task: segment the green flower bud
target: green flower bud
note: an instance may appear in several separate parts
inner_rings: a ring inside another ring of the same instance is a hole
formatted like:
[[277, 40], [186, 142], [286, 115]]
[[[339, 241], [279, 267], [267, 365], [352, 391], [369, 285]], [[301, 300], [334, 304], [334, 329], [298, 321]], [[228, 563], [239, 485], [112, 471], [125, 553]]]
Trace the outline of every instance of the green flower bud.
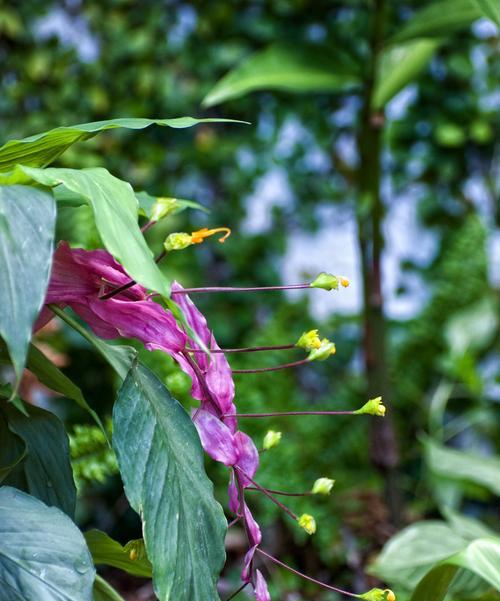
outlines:
[[333, 290], [337, 290], [339, 286], [339, 281], [337, 277], [331, 274], [325, 273], [327, 272], [323, 272], [318, 275], [314, 281], [310, 283], [310, 287], [323, 289], [329, 291]]
[[314, 329], [304, 333], [294, 345], [305, 350], [309, 352], [309, 351], [320, 348], [321, 344], [321, 341], [318, 335], [318, 329]]
[[386, 407], [382, 403], [382, 397], [380, 396], [373, 399], [371, 399], [366, 403], [359, 409], [353, 412], [356, 414], [366, 414], [378, 416], [383, 417], [386, 411]]
[[167, 216], [173, 213], [179, 209], [179, 203], [176, 198], [164, 197], [158, 197], [153, 205], [151, 209], [151, 221], [158, 221]]
[[269, 430], [264, 437], [263, 442], [263, 449], [267, 451], [277, 446], [280, 442], [282, 437], [282, 433], [271, 430]]
[[302, 514], [297, 520], [298, 524], [310, 535], [314, 534], [316, 531], [316, 523], [314, 517], [308, 514]]
[[124, 547], [124, 552], [128, 553], [129, 557], [132, 561], [145, 559], [147, 557], [145, 548], [144, 539], [135, 539], [128, 542]]
[[167, 252], [174, 250], [182, 250], [192, 245], [193, 243], [191, 235], [186, 233], [171, 233], [166, 239], [164, 243], [164, 247]]
[[384, 589], [374, 588], [365, 593], [356, 595], [357, 598], [362, 599], [369, 601], [396, 601], [396, 597], [393, 591], [389, 589]]
[[312, 490], [312, 494], [316, 494], [329, 495], [334, 485], [335, 480], [324, 477], [316, 480], [314, 483]]
[[334, 343], [329, 341], [327, 338], [322, 339], [319, 347], [311, 350], [308, 357], [308, 361], [315, 361], [313, 360], [323, 361], [327, 359], [331, 355], [336, 354], [336, 348]]

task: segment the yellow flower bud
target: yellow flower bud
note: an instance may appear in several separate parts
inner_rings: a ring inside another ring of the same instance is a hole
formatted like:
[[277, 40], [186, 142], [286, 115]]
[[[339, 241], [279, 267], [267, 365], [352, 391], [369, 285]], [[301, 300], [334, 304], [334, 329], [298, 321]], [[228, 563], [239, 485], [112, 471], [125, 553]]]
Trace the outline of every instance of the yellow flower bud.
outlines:
[[332, 355], [336, 353], [336, 348], [334, 343], [329, 341], [327, 338], [322, 339], [319, 347], [311, 350], [308, 357], [308, 361], [312, 361], [316, 360], [323, 361]]
[[382, 397], [380, 396], [373, 399], [371, 399], [366, 403], [359, 409], [353, 412], [356, 414], [366, 414], [378, 416], [383, 417], [386, 412], [386, 407], [382, 403]]
[[316, 523], [314, 517], [308, 514], [302, 514], [297, 520], [298, 524], [310, 535], [314, 534], [316, 531]]
[[350, 283], [349, 279], [343, 276], [339, 276], [340, 281], [341, 285], [345, 288], [349, 287]]
[[153, 205], [151, 209], [151, 221], [158, 221], [167, 216], [175, 212], [179, 209], [179, 203], [176, 198], [164, 197], [158, 197]]
[[367, 601], [396, 601], [396, 597], [393, 591], [389, 589], [373, 588], [365, 593], [356, 595], [357, 598], [366, 600]]
[[295, 345], [296, 346], [303, 349], [307, 351], [311, 351], [313, 349], [318, 349], [321, 345], [321, 341], [318, 334], [318, 329], [314, 329], [309, 331], [302, 334]]
[[325, 273], [327, 272], [322, 272], [316, 277], [314, 281], [310, 283], [310, 287], [317, 288], [321, 288], [328, 291], [337, 290], [339, 285], [339, 281], [337, 277], [331, 274]]
[[129, 558], [133, 561], [135, 561], [137, 559], [138, 555], [138, 553], [136, 549], [134, 548], [132, 548], [129, 553]]
[[334, 485], [335, 480], [324, 477], [318, 479], [314, 482], [312, 490], [312, 494], [316, 494], [329, 495]]
[[164, 244], [164, 249], [168, 252], [175, 250], [182, 250], [192, 245], [193, 243], [192, 236], [186, 233], [173, 233], [166, 237]]
[[143, 539], [135, 539], [128, 542], [124, 547], [124, 551], [128, 553], [130, 560], [135, 561], [145, 559], [146, 555], [145, 547]]
[[263, 449], [267, 451], [277, 446], [280, 442], [282, 437], [282, 433], [271, 430], [269, 430], [264, 437], [263, 442]]

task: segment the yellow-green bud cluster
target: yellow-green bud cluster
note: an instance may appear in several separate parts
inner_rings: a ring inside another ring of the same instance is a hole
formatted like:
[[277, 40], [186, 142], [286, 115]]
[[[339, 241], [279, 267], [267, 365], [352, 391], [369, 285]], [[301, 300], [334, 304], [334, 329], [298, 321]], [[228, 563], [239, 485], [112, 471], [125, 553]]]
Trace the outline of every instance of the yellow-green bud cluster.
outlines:
[[382, 403], [382, 397], [381, 396], [371, 399], [366, 403], [359, 409], [353, 412], [355, 414], [366, 414], [383, 417], [386, 412], [386, 407]]
[[192, 245], [193, 243], [191, 235], [183, 232], [179, 233], [173, 233], [168, 236], [164, 242], [164, 247], [167, 252], [175, 250], [182, 250]]
[[164, 197], [158, 197], [152, 207], [151, 212], [151, 221], [158, 221], [171, 214], [177, 211], [180, 207], [180, 203], [176, 198]]
[[321, 344], [321, 340], [318, 334], [318, 329], [314, 329], [307, 332], [304, 332], [296, 343], [295, 346], [303, 349], [309, 352], [311, 350], [320, 348]]
[[396, 601], [396, 597], [393, 591], [389, 589], [374, 588], [362, 594], [355, 595], [357, 598], [366, 600], [367, 601]]
[[297, 519], [298, 525], [302, 528], [310, 535], [314, 534], [316, 531], [316, 522], [313, 516], [307, 514], [303, 514]]
[[316, 480], [313, 485], [312, 490], [311, 489], [312, 494], [316, 494], [329, 495], [335, 483], [335, 480], [323, 477]]
[[308, 361], [315, 361], [313, 360], [323, 361], [327, 359], [332, 355], [336, 353], [336, 348], [334, 343], [330, 341], [326, 338], [323, 338], [319, 347], [311, 350], [308, 357]]
[[344, 287], [348, 287], [350, 283], [346, 277], [342, 276], [337, 276], [324, 272], [322, 272], [316, 277], [314, 281], [310, 283], [310, 287], [315, 288], [320, 288], [329, 291], [334, 290], [338, 290], [339, 284]]
[[129, 554], [129, 558], [133, 561], [146, 559], [146, 554], [145, 545], [143, 539], [135, 539], [128, 542], [124, 547], [124, 551]]
[[267, 451], [277, 446], [280, 442], [282, 437], [282, 433], [271, 430], [269, 430], [264, 437], [263, 442], [263, 449]]

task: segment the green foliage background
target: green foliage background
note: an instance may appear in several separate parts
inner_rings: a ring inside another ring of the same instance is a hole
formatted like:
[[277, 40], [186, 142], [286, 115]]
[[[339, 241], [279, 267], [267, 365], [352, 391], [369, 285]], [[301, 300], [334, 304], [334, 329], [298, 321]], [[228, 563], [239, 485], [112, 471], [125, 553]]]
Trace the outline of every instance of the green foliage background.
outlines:
[[[102, 166], [152, 194], [190, 198], [211, 208], [211, 215], [184, 212], [148, 234], [152, 247], [159, 250], [166, 231], [190, 231], [207, 224], [231, 226], [234, 234], [224, 246], [209, 243], [168, 258], [164, 271], [184, 284], [272, 285], [280, 281], [279, 261], [294, 233], [318, 230], [320, 218], [315, 206], [326, 201], [345, 208], [352, 206], [352, 171], [334, 141], [343, 135], [351, 135], [358, 119], [355, 93], [346, 101], [335, 95], [290, 96], [283, 93], [263, 93], [231, 101], [216, 109], [202, 110], [200, 102], [216, 81], [242, 58], [280, 38], [300, 44], [323, 35], [359, 59], [366, 55], [369, 2], [308, 2], [301, 0], [219, 2], [93, 1], [83, 3], [24, 0], [16, 6], [0, 5], [0, 56], [3, 68], [0, 101], [0, 139], [21, 137], [57, 126], [117, 117], [221, 116], [250, 121], [252, 125], [206, 124], [190, 130], [147, 129], [142, 132], [114, 131], [72, 148], [60, 158], [56, 166], [79, 167]], [[401, 450], [400, 482], [404, 495], [404, 522], [438, 515], [445, 507], [463, 510], [498, 528], [498, 507], [489, 488], [461, 479], [444, 484], [424, 461], [422, 434], [427, 431], [458, 448], [493, 455], [499, 451], [498, 383], [491, 368], [498, 356], [498, 335], [493, 326], [480, 340], [474, 337], [486, 315], [494, 314], [497, 291], [491, 288], [489, 247], [498, 212], [498, 185], [495, 181], [495, 138], [499, 124], [494, 102], [499, 66], [494, 60], [499, 40], [469, 28], [443, 43], [436, 58], [414, 86], [415, 96], [402, 117], [390, 118], [385, 133], [384, 176], [392, 181], [386, 209], [397, 196], [418, 186], [420, 224], [434, 234], [438, 250], [429, 265], [408, 262], [403, 268], [424, 278], [427, 299], [413, 318], [390, 323], [390, 360], [393, 412]], [[307, 490], [317, 476], [330, 476], [338, 481], [330, 499], [289, 502], [294, 511], [314, 513], [320, 526], [314, 541], [287, 524], [265, 500], [255, 497], [254, 505], [277, 554], [305, 571], [347, 586], [363, 582], [362, 568], [393, 532], [383, 500], [383, 483], [370, 463], [367, 419], [308, 419], [244, 422], [247, 432], [259, 439], [269, 427], [284, 432], [281, 446], [262, 457], [260, 483], [277, 489]], [[307, 301], [291, 302], [279, 295], [202, 297], [199, 302], [223, 347], [292, 342], [289, 338], [317, 325], [334, 335], [339, 353], [330, 363], [264, 376], [237, 376], [237, 406], [247, 412], [331, 406], [356, 409], [365, 382], [359, 367], [360, 339], [359, 315], [333, 316], [321, 324], [309, 313]], [[105, 529], [121, 542], [139, 536], [138, 525], [120, 494], [113, 457], [107, 455], [97, 432], [76, 427], [71, 446], [81, 485], [78, 512], [81, 524]], [[70, 358], [66, 371], [84, 390], [86, 398], [103, 418], [110, 414], [115, 382], [112, 375], [70, 331], [52, 333], [46, 341]], [[244, 202], [260, 177], [274, 167], [285, 168], [295, 200], [273, 210], [270, 233], [249, 235], [239, 229], [248, 208]], [[58, 235], [88, 249], [101, 245], [88, 207], [59, 213]], [[141, 356], [165, 381], [173, 393], [189, 405], [189, 383], [166, 356], [143, 351]], [[332, 599], [280, 572], [272, 572], [276, 598]], [[301, 121], [308, 133], [285, 157], [275, 150], [280, 131], [289, 118]], [[420, 1], [390, 2], [390, 28], [396, 33], [399, 24]], [[232, 361], [237, 369], [287, 361], [290, 355], [278, 353], [271, 357], [237, 357]], [[328, 170], [318, 173], [303, 158], [314, 143], [329, 156]], [[49, 401], [69, 423], [83, 424], [87, 416], [56, 401]], [[464, 318], [466, 343], [457, 347], [449, 333], [454, 318]], [[209, 464], [221, 500], [225, 498], [225, 472]], [[48, 24], [62, 21], [67, 36], [44, 35]], [[331, 115], [343, 107], [349, 115], [344, 125], [334, 125]], [[137, 583], [114, 581], [131, 600]], [[477, 204], [467, 184], [472, 180], [481, 185], [481, 200]], [[444, 410], [435, 397], [445, 384], [450, 388]], [[231, 561], [225, 577], [236, 580], [237, 561]], [[230, 560], [241, 559], [236, 539]], [[326, 267], [334, 272], [334, 256]]]

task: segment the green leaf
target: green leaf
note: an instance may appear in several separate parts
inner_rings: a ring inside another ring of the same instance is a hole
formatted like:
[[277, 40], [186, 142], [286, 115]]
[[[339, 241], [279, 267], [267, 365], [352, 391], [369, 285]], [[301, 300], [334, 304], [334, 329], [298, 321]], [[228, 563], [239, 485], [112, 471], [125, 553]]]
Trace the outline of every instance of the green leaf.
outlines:
[[168, 197], [159, 197], [150, 195], [144, 191], [136, 193], [136, 197], [139, 203], [139, 213], [149, 219], [152, 219], [152, 214], [158, 206], [158, 203], [162, 205], [163, 211], [162, 218], [171, 215], [177, 214], [189, 208], [199, 210], [208, 213], [209, 211], [207, 208], [197, 202], [184, 199], [180, 199]]
[[27, 447], [23, 440], [9, 429], [7, 419], [0, 410], [0, 485], [5, 479], [20, 462], [23, 461], [27, 454]]
[[376, 109], [380, 109], [399, 92], [406, 86], [416, 79], [419, 74], [426, 66], [436, 51], [442, 40], [428, 39], [416, 39], [408, 42], [387, 47], [381, 55], [372, 106]]
[[337, 92], [359, 82], [357, 69], [344, 53], [334, 48], [324, 45], [313, 45], [278, 43], [250, 56], [220, 80], [203, 100], [203, 105], [209, 107], [231, 99], [240, 97], [257, 90], [281, 90], [297, 93], [320, 92]]
[[0, 597], [0, 601], [93, 601], [92, 590], [95, 573], [89, 553], [82, 534], [71, 520], [57, 508], [50, 508], [40, 501], [18, 490], [8, 487], [0, 487]]
[[485, 17], [490, 19], [500, 28], [500, 3], [496, 0], [475, 0], [475, 4], [479, 7]]
[[105, 130], [118, 128], [137, 129], [142, 129], [153, 124], [177, 129], [190, 127], [200, 123], [213, 122], [225, 122], [242, 123], [242, 122], [225, 119], [198, 119], [190, 117], [180, 117], [182, 118], [165, 119], [124, 118], [80, 124], [66, 127], [60, 127], [19, 140], [10, 140], [0, 148], [0, 172], [10, 171], [17, 164], [36, 167], [45, 167], [60, 156], [67, 149], [76, 142], [86, 140]]
[[460, 568], [468, 570], [472, 572], [483, 579], [500, 592], [500, 538], [485, 538], [472, 541], [464, 549], [441, 562], [424, 576], [412, 594], [411, 601], [441, 601], [445, 596], [456, 574]]
[[484, 456], [458, 450], [447, 448], [427, 439], [424, 443], [426, 461], [429, 468], [433, 473], [453, 479], [468, 481], [483, 486], [495, 494], [500, 495], [500, 459], [490, 456]]
[[196, 429], [188, 415], [154, 374], [141, 365], [134, 365], [130, 371], [119, 393], [113, 412], [113, 440], [127, 497], [132, 507], [140, 514], [143, 521], [143, 533], [148, 556], [153, 566], [153, 579], [156, 593], [161, 601], [218, 601], [216, 582], [225, 559], [224, 538], [227, 524], [222, 509], [213, 496], [213, 487], [204, 470], [203, 452]]
[[21, 185], [0, 187], [0, 333], [7, 345], [18, 382], [23, 370], [33, 325], [43, 304], [50, 274], [50, 268], [54, 234], [56, 211], [53, 197], [45, 192]]
[[138, 202], [130, 184], [115, 177], [103, 168], [84, 169], [80, 170], [51, 168], [40, 169], [19, 166], [10, 173], [0, 175], [0, 183], [29, 183], [34, 181], [44, 186], [53, 187], [63, 184], [69, 190], [84, 197], [93, 210], [97, 228], [107, 250], [117, 259], [132, 278], [146, 287], [166, 296], [169, 294], [169, 288], [148, 247], [138, 225]]
[[124, 601], [123, 597], [107, 582], [100, 576], [97, 574], [94, 583], [93, 591], [94, 595], [94, 601]]
[[146, 555], [143, 557], [139, 556], [134, 560], [131, 559], [129, 550], [100, 530], [90, 530], [84, 534], [86, 540], [95, 565], [106, 565], [115, 567], [135, 576], [151, 578], [152, 574], [152, 566]]
[[432, 520], [419, 522], [404, 529], [394, 536], [384, 547], [381, 553], [370, 567], [369, 572], [388, 582], [397, 584], [407, 589], [411, 590], [434, 564], [463, 549], [468, 541], [443, 521]]
[[75, 401], [79, 406], [90, 414], [101, 429], [106, 434], [105, 430], [98, 415], [87, 403], [80, 388], [71, 380], [51, 361], [34, 345], [30, 344], [27, 360], [27, 367], [38, 379], [42, 384], [68, 398]]
[[434, 37], [448, 37], [453, 33], [467, 27], [474, 21], [484, 15], [475, 0], [439, 0], [431, 3], [427, 6], [419, 11], [403, 25], [399, 32], [390, 39], [390, 43], [401, 42], [417, 38]]
[[479, 538], [493, 537], [497, 535], [495, 531], [489, 528], [480, 521], [447, 508], [444, 509], [444, 514], [448, 522], [455, 532], [456, 532], [461, 536], [469, 540], [473, 540]]
[[25, 416], [10, 404], [5, 402], [0, 404], [0, 410], [8, 424], [9, 430], [19, 436], [25, 443], [27, 450], [27, 455], [4, 480], [5, 484], [24, 490], [48, 505], [57, 507], [70, 516], [74, 515], [76, 500], [76, 491], [69, 456], [69, 448], [68, 437], [62, 423], [54, 414], [34, 406], [29, 407], [29, 417]]

